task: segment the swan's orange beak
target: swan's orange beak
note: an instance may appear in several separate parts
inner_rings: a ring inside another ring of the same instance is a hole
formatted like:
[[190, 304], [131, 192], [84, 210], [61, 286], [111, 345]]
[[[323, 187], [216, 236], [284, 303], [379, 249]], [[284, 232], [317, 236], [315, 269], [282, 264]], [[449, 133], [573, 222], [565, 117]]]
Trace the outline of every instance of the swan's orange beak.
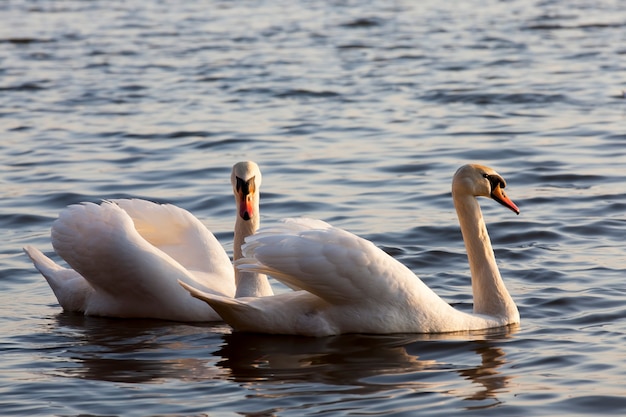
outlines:
[[252, 202], [251, 195], [249, 194], [239, 193], [240, 202], [239, 203], [239, 216], [246, 221], [251, 219], [254, 214], [254, 208]]
[[491, 197], [496, 201], [514, 212], [519, 215], [520, 211], [519, 209], [513, 201], [507, 197], [500, 185], [498, 185], [492, 189]]

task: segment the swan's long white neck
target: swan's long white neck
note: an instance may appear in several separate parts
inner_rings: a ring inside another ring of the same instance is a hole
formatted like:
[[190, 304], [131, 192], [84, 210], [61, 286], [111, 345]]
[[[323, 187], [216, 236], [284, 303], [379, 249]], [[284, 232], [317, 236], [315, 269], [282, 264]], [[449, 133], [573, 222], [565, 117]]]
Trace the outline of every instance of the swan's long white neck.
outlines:
[[[270, 285], [266, 275], [254, 272], [244, 272], [235, 267], [236, 298], [243, 297], [259, 297], [273, 295], [273, 291]], [[242, 252], [241, 247], [247, 237], [254, 234], [258, 229], [260, 225], [258, 199], [255, 201], [254, 214], [249, 220], [244, 220], [239, 214], [239, 208], [237, 211], [234, 234], [233, 249], [233, 257], [235, 261], [242, 257]]]
[[487, 230], [478, 201], [475, 196], [466, 194], [458, 195], [452, 194], [461, 229], [467, 253], [470, 268], [474, 303], [474, 313], [500, 318], [519, 319], [519, 313], [515, 304], [505, 286], [500, 274]]
[[[260, 224], [259, 217], [256, 215], [249, 220], [245, 220], [237, 213], [236, 218], [234, 233], [234, 239], [233, 243], [234, 245], [233, 252], [234, 260], [239, 260], [242, 256], [242, 251], [241, 247], [244, 242], [246, 237], [253, 235], [258, 229]], [[256, 209], [258, 210], [258, 206]]]

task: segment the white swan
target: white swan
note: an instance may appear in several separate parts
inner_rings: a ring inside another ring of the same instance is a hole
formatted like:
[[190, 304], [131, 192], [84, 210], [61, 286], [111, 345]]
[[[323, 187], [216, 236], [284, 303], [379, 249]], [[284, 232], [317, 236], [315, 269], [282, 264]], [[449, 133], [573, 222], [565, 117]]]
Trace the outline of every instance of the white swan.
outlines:
[[267, 230], [262, 230], [247, 239], [244, 248], [245, 257], [235, 263], [240, 269], [266, 273], [287, 284], [304, 290], [262, 298], [233, 299], [206, 293], [187, 284], [182, 284], [193, 296], [208, 302], [236, 331], [321, 336], [350, 333], [438, 333], [473, 330], [504, 326], [519, 322], [519, 313], [501, 278], [476, 196], [485, 196], [493, 199], [519, 214], [519, 208], [504, 194], [505, 180], [492, 169], [478, 165], [465, 165], [456, 172], [452, 184], [452, 193], [466, 247], [471, 271], [474, 300], [474, 314], [457, 311], [438, 296], [407, 268], [370, 242], [320, 221], [304, 219], [289, 220], [281, 226]]
[[[264, 296], [273, 294], [266, 276], [258, 273], [235, 271], [227, 254], [213, 234], [196, 218], [186, 210], [169, 204], [163, 205], [139, 199], [123, 199], [104, 202], [100, 204], [86, 203], [68, 206], [52, 225], [52, 244], [55, 250], [73, 269], [69, 269], [58, 265], [34, 247], [26, 246], [24, 250], [47, 281], [64, 310], [99, 316], [134, 318], [153, 318], [180, 321], [213, 321], [222, 319], [205, 303], [194, 299], [177, 284], [179, 280], [201, 288], [205, 291], [226, 297], [241, 296]], [[259, 188], [261, 184], [261, 173], [255, 162], [241, 162], [234, 165], [231, 177], [237, 208], [234, 236], [235, 249], [239, 246], [246, 236], [253, 234], [259, 227]], [[234, 255], [237, 260], [241, 255], [241, 250], [236, 249]]]

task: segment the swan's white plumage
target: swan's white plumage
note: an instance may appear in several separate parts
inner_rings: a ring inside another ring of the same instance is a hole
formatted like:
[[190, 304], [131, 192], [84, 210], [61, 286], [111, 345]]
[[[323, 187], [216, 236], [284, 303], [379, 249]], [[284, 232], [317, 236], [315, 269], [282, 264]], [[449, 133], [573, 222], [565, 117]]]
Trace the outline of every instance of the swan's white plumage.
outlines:
[[[52, 227], [52, 244], [55, 250], [72, 268], [65, 268], [56, 264], [37, 249], [29, 246], [24, 249], [36, 267], [45, 277], [62, 307], [67, 311], [82, 312], [88, 315], [134, 318], [152, 318], [182, 321], [208, 321], [221, 320], [220, 316], [204, 302], [192, 298], [177, 282], [184, 282], [209, 293], [233, 298], [236, 293], [235, 273], [230, 258], [212, 233], [196, 218], [186, 210], [169, 204], [160, 204], [138, 199], [121, 199], [101, 202], [101, 204], [87, 203], [72, 205], [62, 211]], [[260, 172], [255, 162], [238, 162], [233, 168], [233, 181], [237, 179], [240, 185], [256, 177], [256, 186], [244, 191], [233, 186], [238, 209], [235, 225], [235, 238], [241, 240], [258, 229], [258, 202], [260, 182]], [[272, 292], [265, 276], [249, 272], [245, 277], [238, 277], [243, 295], [263, 296]], [[246, 201], [246, 220], [239, 215], [239, 206]]]
[[262, 230], [247, 239], [244, 248], [244, 257], [236, 262], [237, 268], [265, 273], [291, 286], [305, 290], [262, 298], [230, 299], [205, 293], [188, 285], [183, 286], [194, 296], [207, 302], [236, 330], [244, 331], [322, 336], [344, 333], [401, 333], [405, 332], [432, 333], [475, 330], [502, 326], [519, 322], [519, 313], [502, 282], [493, 255], [476, 196], [491, 196], [517, 212], [517, 208], [500, 189], [505, 187], [504, 180], [492, 169], [477, 165], [467, 165], [456, 172], [453, 193], [463, 233], [477, 233], [466, 240], [471, 263], [485, 263], [479, 268], [472, 267], [472, 272], [479, 269], [484, 276], [472, 277], [475, 299], [480, 293], [495, 297], [476, 308], [473, 314], [457, 311], [429, 288], [409, 269], [367, 240], [317, 220], [293, 219], [267, 230]]
[[229, 258], [215, 237], [193, 216], [185, 210], [171, 205], [162, 205], [143, 200], [115, 200], [100, 204], [86, 203], [70, 206], [62, 211], [52, 227], [52, 243], [55, 250], [73, 269], [67, 269], [56, 265], [33, 247], [24, 248], [37, 268], [46, 278], [63, 308], [69, 311], [79, 311], [89, 315], [124, 317], [146, 317], [185, 321], [208, 321], [221, 319], [206, 304], [193, 302], [177, 284], [178, 280], [192, 284], [212, 293], [231, 296], [235, 293], [234, 272]]
[[[204, 224], [188, 211], [170, 204], [160, 205], [137, 199], [112, 200], [132, 218], [136, 231], [149, 243], [166, 253], [188, 270], [200, 273], [213, 273], [228, 277], [232, 269], [227, 254], [215, 237], [204, 225]], [[233, 283], [225, 279], [222, 283], [225, 287], [219, 293], [230, 293]]]
[[[269, 232], [263, 232], [248, 241], [244, 248], [244, 252], [254, 257], [241, 259], [237, 263], [239, 268], [254, 270], [263, 269], [264, 273], [271, 274], [287, 284], [303, 289], [331, 303], [335, 304], [366, 302], [371, 298], [396, 299], [398, 292], [407, 293], [415, 290], [415, 275], [405, 266], [386, 254], [372, 243], [344, 230], [333, 227], [318, 220], [300, 218], [286, 220], [284, 228], [275, 228]], [[375, 276], [379, 278], [368, 280], [363, 278]]]

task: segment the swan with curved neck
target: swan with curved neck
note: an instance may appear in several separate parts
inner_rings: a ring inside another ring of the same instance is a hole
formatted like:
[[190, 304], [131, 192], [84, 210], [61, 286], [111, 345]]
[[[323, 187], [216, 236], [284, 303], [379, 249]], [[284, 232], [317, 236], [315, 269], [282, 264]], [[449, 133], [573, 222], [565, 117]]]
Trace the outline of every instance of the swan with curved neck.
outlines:
[[472, 164], [461, 167], [453, 177], [452, 194], [469, 260], [474, 298], [474, 312], [468, 313], [456, 310], [437, 295], [406, 267], [370, 242], [320, 221], [307, 219], [290, 219], [280, 226], [260, 231], [247, 239], [243, 249], [245, 257], [235, 263], [240, 270], [266, 273], [287, 284], [304, 290], [261, 298], [234, 299], [206, 293], [186, 283], [181, 283], [193, 296], [207, 302], [236, 330], [253, 332], [321, 336], [349, 333], [439, 333], [487, 329], [519, 323], [518, 309], [501, 279], [477, 197], [489, 197], [518, 214], [520, 209], [504, 194], [505, 180], [490, 167]]
[[[235, 271], [229, 257], [213, 234], [187, 210], [168, 204], [163, 205], [139, 199], [118, 199], [104, 202], [100, 204], [86, 203], [70, 206], [62, 211], [52, 227], [52, 243], [55, 250], [72, 268], [63, 268], [34, 247], [26, 246], [24, 250], [47, 281], [64, 310], [99, 316], [131, 318], [151, 318], [181, 321], [213, 321], [222, 319], [206, 303], [193, 299], [178, 285], [178, 281], [189, 283], [208, 292], [226, 297], [243, 296], [259, 297], [273, 294], [265, 275], [254, 272]], [[255, 162], [241, 162], [234, 165], [231, 178], [237, 209], [234, 234], [235, 248], [259, 228], [259, 188], [261, 184], [261, 173]], [[240, 250], [235, 250], [235, 260], [241, 256]]]
[[[262, 179], [261, 173], [257, 165], [252, 161], [237, 163], [233, 168], [231, 176], [231, 182], [236, 202], [237, 212], [234, 232], [233, 249], [234, 262], [242, 258], [242, 246], [246, 238], [252, 235], [258, 230], [260, 224], [259, 201], [259, 191]], [[265, 275], [255, 271], [246, 271], [235, 269], [235, 278], [236, 290], [235, 297], [257, 297], [273, 295], [273, 291]]]

